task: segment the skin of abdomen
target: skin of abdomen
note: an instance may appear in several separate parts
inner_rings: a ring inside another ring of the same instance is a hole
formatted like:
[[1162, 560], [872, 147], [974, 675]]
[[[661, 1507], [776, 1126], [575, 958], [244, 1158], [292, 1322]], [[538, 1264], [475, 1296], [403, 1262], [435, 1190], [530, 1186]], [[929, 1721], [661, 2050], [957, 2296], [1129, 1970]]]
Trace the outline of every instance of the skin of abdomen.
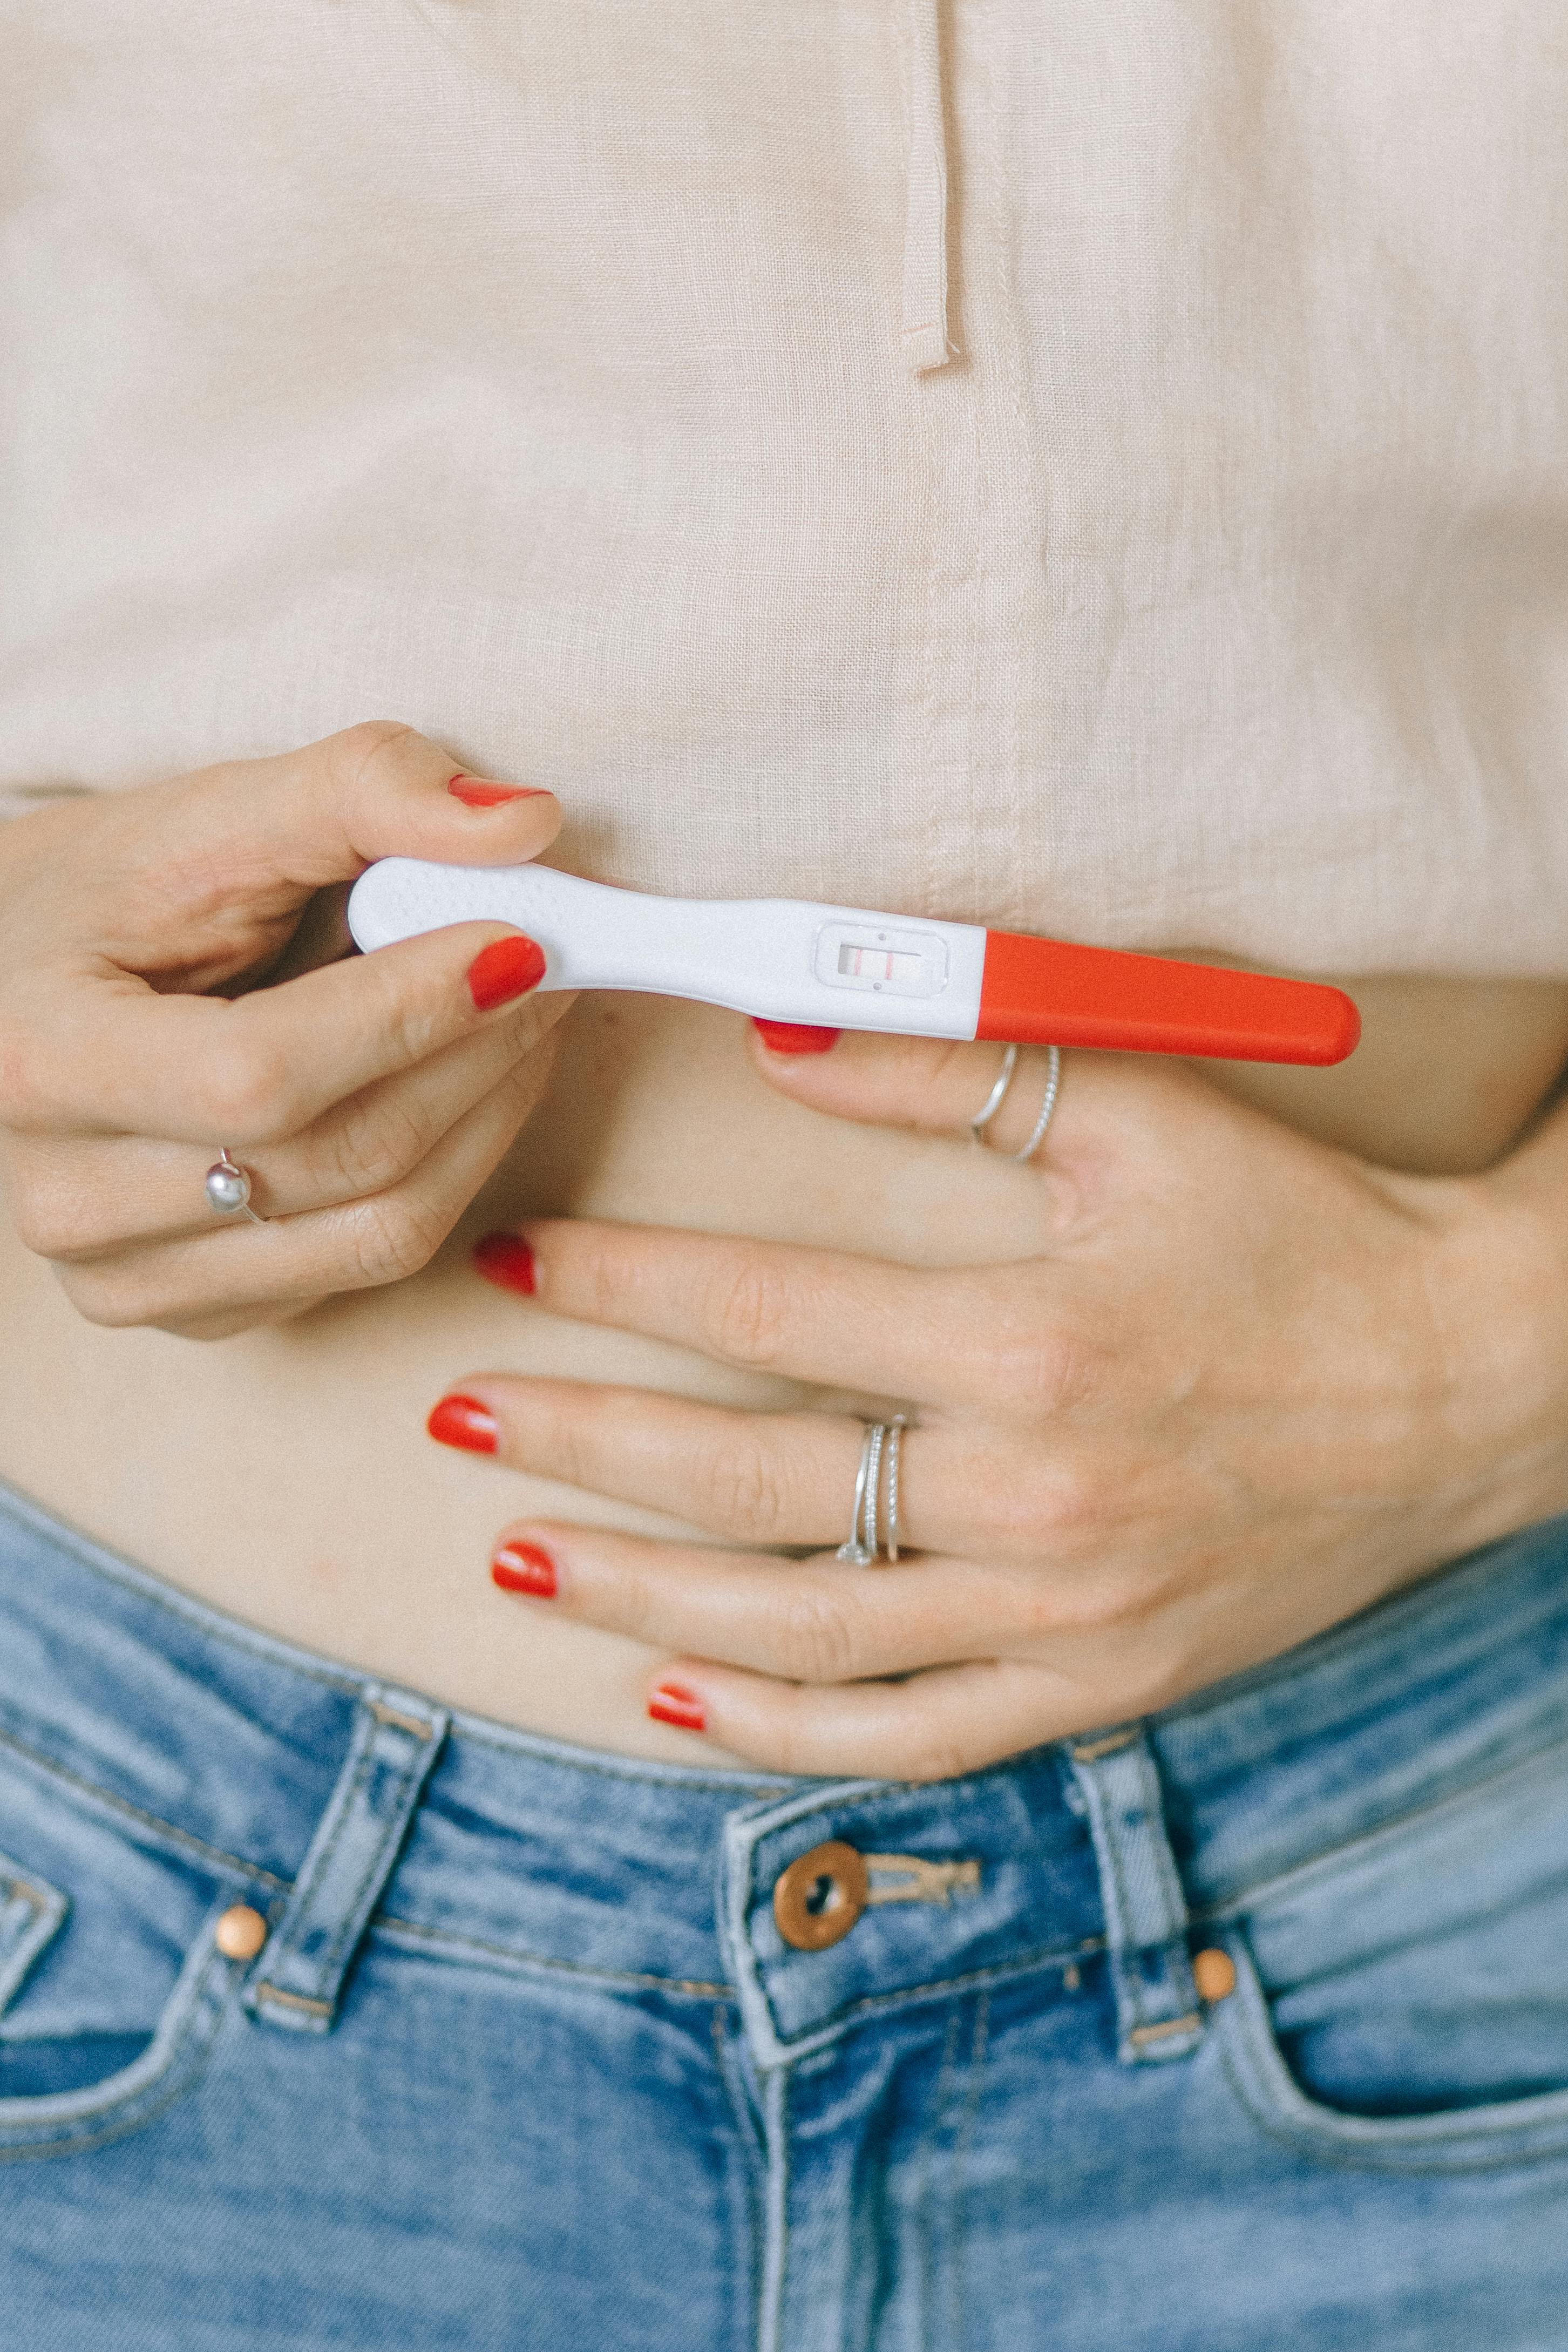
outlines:
[[[289, 1324], [214, 1344], [87, 1326], [5, 1225], [0, 1235], [0, 1476], [162, 1578], [282, 1637], [486, 1716], [588, 1746], [678, 1758], [690, 1750], [643, 1711], [652, 1652], [497, 1593], [486, 1575], [493, 1538], [507, 1521], [536, 1513], [675, 1534], [676, 1523], [435, 1446], [423, 1433], [429, 1406], [467, 1373], [510, 1371], [655, 1386], [738, 1406], [843, 1404], [786, 1381], [757, 1379], [614, 1330], [563, 1323], [477, 1279], [467, 1255], [478, 1234], [535, 1211], [742, 1232], [934, 1265], [1031, 1253], [1040, 1230], [1031, 1184], [1002, 1160], [956, 1141], [830, 1121], [772, 1093], [752, 1070], [736, 1016], [654, 999], [598, 996], [574, 1009], [549, 1094], [517, 1145], [429, 1269], [394, 1288], [330, 1301]], [[1416, 1172], [1468, 1172], [1500, 1155], [1568, 1060], [1568, 989], [1543, 984], [1350, 981], [1365, 1021], [1362, 1049], [1340, 1069], [1301, 1071], [1203, 1065], [1210, 1080], [1326, 1140]]]

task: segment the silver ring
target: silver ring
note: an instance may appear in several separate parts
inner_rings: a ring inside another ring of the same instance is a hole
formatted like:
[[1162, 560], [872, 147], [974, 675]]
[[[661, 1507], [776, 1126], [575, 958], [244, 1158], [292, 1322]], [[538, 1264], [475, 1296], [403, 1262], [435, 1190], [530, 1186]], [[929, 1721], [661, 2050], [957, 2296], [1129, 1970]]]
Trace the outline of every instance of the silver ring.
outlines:
[[[1061, 1076], [1061, 1050], [1054, 1044], [1047, 1047], [1048, 1060], [1047, 1081], [1041, 1107], [1030, 1139], [1021, 1150], [998, 1155], [1024, 1163], [1033, 1158], [1043, 1140], [1056, 1108]], [[1018, 1046], [1009, 1045], [1000, 1075], [978, 1117], [971, 1122], [971, 1132], [976, 1143], [985, 1144], [983, 1129], [999, 1108], [1017, 1065]]]
[[902, 1439], [906, 1418], [897, 1414], [888, 1428], [886, 1442], [885, 1523], [885, 1556], [890, 1563], [896, 1563], [899, 1558], [899, 1481]]
[[1008, 1155], [1016, 1161], [1025, 1162], [1032, 1158], [1043, 1140], [1055, 1109], [1061, 1083], [1061, 1059], [1060, 1048], [1054, 1044], [1048, 1048], [1048, 1076], [1040, 1110], [1030, 1139], [1022, 1150]]
[[232, 1157], [225, 1146], [216, 1162], [205, 1172], [204, 1188], [209, 1204], [217, 1214], [227, 1217], [242, 1214], [257, 1223], [267, 1222], [249, 1205], [253, 1183], [249, 1175]]
[[981, 1109], [970, 1122], [971, 1139], [977, 1145], [983, 1145], [985, 1129], [999, 1110], [1012, 1081], [1019, 1057], [1019, 1045], [1015, 1043], [1007, 1045], [998, 1076]]
[[[836, 1552], [837, 1560], [854, 1565], [873, 1565], [883, 1558], [892, 1563], [899, 1558], [898, 1526], [899, 1460], [905, 1417], [898, 1414], [890, 1422], [866, 1424], [856, 1477], [850, 1536]], [[883, 1468], [884, 1459], [887, 1464], [884, 1503]], [[886, 1538], [881, 1531], [885, 1509]]]

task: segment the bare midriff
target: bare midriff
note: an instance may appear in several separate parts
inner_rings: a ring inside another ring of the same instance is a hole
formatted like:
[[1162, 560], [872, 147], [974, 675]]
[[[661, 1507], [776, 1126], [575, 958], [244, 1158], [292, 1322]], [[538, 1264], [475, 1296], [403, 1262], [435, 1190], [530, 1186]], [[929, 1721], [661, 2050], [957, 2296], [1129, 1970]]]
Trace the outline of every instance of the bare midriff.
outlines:
[[[487, 1580], [488, 1554], [502, 1525], [533, 1513], [679, 1535], [673, 1523], [438, 1447], [423, 1434], [430, 1405], [467, 1373], [511, 1371], [664, 1387], [719, 1402], [810, 1405], [810, 1391], [735, 1372], [662, 1345], [556, 1319], [476, 1278], [468, 1254], [479, 1234], [535, 1212], [755, 1234], [936, 1265], [1027, 1252], [1038, 1229], [1028, 1174], [967, 1144], [832, 1122], [772, 1093], [750, 1068], [738, 1017], [657, 999], [583, 998], [570, 1013], [550, 1092], [507, 1160], [429, 1269], [398, 1286], [333, 1301], [291, 1324], [211, 1345], [88, 1326], [5, 1224], [0, 1234], [0, 1476], [162, 1579], [277, 1635], [464, 1708], [574, 1743], [691, 1761], [700, 1744], [645, 1717], [651, 1652], [502, 1595]], [[1502, 1156], [1537, 1112], [1568, 1062], [1568, 985], [1348, 979], [1365, 1020], [1361, 1051], [1337, 1071], [1217, 1068], [1215, 1079], [1303, 1130], [1389, 1165], [1430, 1174], [1476, 1171]]]

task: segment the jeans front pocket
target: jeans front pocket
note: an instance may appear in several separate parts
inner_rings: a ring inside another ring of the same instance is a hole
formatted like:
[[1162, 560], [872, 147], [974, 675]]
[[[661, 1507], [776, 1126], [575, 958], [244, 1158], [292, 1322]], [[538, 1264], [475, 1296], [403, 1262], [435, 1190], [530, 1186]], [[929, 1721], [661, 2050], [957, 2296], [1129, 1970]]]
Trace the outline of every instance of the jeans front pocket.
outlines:
[[149, 2122], [194, 2083], [225, 2011], [228, 1971], [212, 1939], [214, 1918], [235, 1891], [216, 1872], [181, 1853], [176, 1842], [118, 1819], [111, 1806], [32, 1765], [0, 1758], [0, 2158], [77, 2153]]
[[1568, 2153], [1568, 1746], [1549, 1750], [1419, 1814], [1380, 1829], [1239, 1899], [1226, 1940], [1239, 1969], [1238, 1992], [1214, 2013], [1215, 2040], [1239, 2096], [1264, 2127], [1341, 2160], [1429, 2170], [1490, 2166]]

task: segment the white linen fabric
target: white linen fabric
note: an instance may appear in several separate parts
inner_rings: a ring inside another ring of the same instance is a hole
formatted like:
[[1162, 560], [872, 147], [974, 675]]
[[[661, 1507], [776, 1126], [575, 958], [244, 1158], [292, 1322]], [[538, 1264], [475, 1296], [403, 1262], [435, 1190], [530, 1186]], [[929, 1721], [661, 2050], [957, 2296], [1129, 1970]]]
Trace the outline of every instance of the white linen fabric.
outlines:
[[1303, 969], [1568, 976], [1568, 12], [1552, 0], [0, 0], [0, 783], [7, 808], [285, 747], [373, 714], [407, 718], [478, 773], [552, 784], [570, 812], [559, 863], [647, 888], [823, 896], [1124, 945], [1204, 947]]

